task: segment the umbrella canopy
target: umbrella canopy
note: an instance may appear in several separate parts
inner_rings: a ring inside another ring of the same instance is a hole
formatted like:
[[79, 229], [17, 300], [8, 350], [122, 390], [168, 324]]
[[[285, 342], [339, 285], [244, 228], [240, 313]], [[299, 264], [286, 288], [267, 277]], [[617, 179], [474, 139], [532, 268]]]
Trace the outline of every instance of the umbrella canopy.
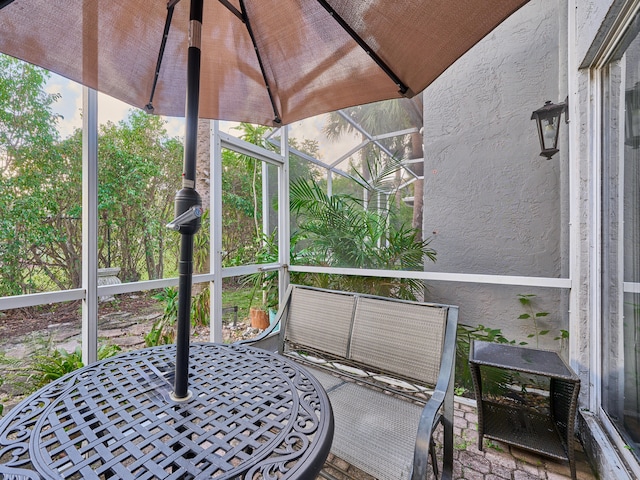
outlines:
[[[267, 125], [287, 124], [314, 115], [354, 105], [419, 93], [462, 55], [526, 1], [521, 0], [205, 0], [203, 8], [199, 118], [242, 121]], [[154, 113], [172, 116], [184, 116], [189, 26], [189, 0], [92, 0], [0, 0], [0, 51], [42, 67], [140, 108], [152, 104]], [[154, 93], [154, 81], [169, 7], [174, 7]]]
[[168, 225], [181, 233], [175, 384], [172, 396], [177, 401], [187, 401], [190, 312], [193, 254], [193, 237], [200, 227], [201, 201], [195, 189], [197, 118], [242, 121], [267, 125], [279, 125], [350, 106], [419, 93], [450, 65], [527, 0], [168, 0], [0, 0], [0, 51], [42, 67], [147, 111], [170, 116], [186, 115], [183, 187], [176, 195], [176, 219]]

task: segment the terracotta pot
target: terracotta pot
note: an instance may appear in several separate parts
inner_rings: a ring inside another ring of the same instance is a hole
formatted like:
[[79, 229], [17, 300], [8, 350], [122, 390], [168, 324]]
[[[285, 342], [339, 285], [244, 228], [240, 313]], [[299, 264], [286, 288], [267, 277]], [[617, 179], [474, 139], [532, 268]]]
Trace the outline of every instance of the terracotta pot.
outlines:
[[267, 312], [263, 310], [256, 308], [251, 307], [250, 310], [250, 315], [251, 325], [253, 328], [257, 328], [263, 330], [269, 327], [270, 323], [269, 322], [269, 317]]

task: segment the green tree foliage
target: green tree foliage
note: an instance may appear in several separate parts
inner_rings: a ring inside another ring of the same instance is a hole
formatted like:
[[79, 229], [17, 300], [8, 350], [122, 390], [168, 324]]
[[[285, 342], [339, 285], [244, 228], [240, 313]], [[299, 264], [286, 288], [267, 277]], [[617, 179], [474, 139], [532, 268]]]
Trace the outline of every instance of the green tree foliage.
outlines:
[[[182, 146], [179, 140], [167, 138], [162, 118], [131, 110], [127, 119], [115, 124], [110, 122], [100, 127], [98, 142], [99, 156], [98, 167], [99, 267], [116, 266], [121, 268], [120, 278], [125, 281], [163, 277], [166, 251], [178, 241], [164, 226], [173, 215], [173, 198], [179, 186], [182, 157]], [[47, 191], [49, 198], [58, 205], [65, 205], [64, 209], [49, 217], [57, 230], [64, 233], [59, 240], [49, 242], [37, 263], [42, 269], [50, 268], [50, 263], [64, 254], [66, 260], [58, 262], [65, 272], [54, 272], [66, 288], [79, 286], [81, 279], [81, 188], [82, 132], [77, 129], [72, 136], [59, 144], [60, 155], [73, 167], [72, 174], [60, 182], [58, 191]]]
[[[371, 135], [376, 136], [410, 128], [420, 129], [422, 125], [422, 104], [421, 95], [411, 99], [399, 99], [379, 102], [353, 107], [340, 111]], [[422, 135], [416, 131], [411, 134], [382, 138], [378, 141], [390, 152], [393, 158], [387, 159], [379, 153], [378, 148], [372, 143], [367, 144], [360, 152], [360, 163], [353, 168], [361, 170], [364, 177], [368, 180], [369, 169], [368, 165], [381, 160], [395, 162], [404, 158], [423, 158], [422, 143]], [[329, 139], [339, 140], [346, 134], [352, 134], [360, 132], [339, 112], [330, 114], [324, 128], [324, 132]], [[412, 227], [416, 229], [418, 238], [422, 239], [423, 184], [421, 179], [416, 179], [412, 184], [414, 200], [412, 216]], [[423, 175], [423, 165], [419, 163], [410, 167], [414, 174], [418, 176]], [[402, 204], [399, 190], [394, 192], [396, 208], [400, 208]], [[396, 169], [395, 187], [402, 185], [401, 171]], [[347, 183], [343, 186], [349, 187]]]
[[[68, 138], [60, 140], [56, 127], [58, 119], [51, 107], [60, 95], [46, 93], [47, 72], [6, 56], [0, 56], [0, 188], [0, 295], [14, 295], [44, 290], [73, 288], [81, 285], [82, 206], [82, 132], [78, 129]], [[173, 216], [175, 193], [180, 187], [183, 150], [181, 141], [167, 137], [163, 119], [132, 110], [126, 120], [101, 126], [99, 133], [99, 267], [116, 266], [121, 268], [120, 278], [125, 281], [163, 277], [165, 268], [174, 269], [179, 236], [163, 227]], [[233, 265], [253, 261], [260, 245], [262, 174], [260, 161], [225, 150], [223, 160], [224, 248], [227, 253], [225, 265]], [[264, 146], [265, 128], [241, 124], [243, 140]], [[302, 148], [312, 154], [318, 145], [305, 140]], [[202, 240], [208, 240], [208, 231], [202, 231]], [[308, 167], [300, 166], [295, 169], [304, 172]]]
[[[0, 211], [0, 295], [6, 296], [45, 290], [75, 288], [81, 284], [82, 132], [78, 130], [61, 142], [57, 130], [58, 117], [52, 112], [52, 105], [61, 96], [45, 93], [48, 72], [0, 54]], [[177, 243], [177, 236], [163, 227], [173, 216], [173, 198], [180, 184], [182, 160], [182, 143], [177, 139], [168, 138], [161, 118], [147, 115], [140, 111], [131, 111], [125, 122], [103, 124], [99, 133], [99, 263], [101, 267], [110, 265], [122, 267], [121, 277], [125, 280], [162, 277], [167, 255]]]
[[[247, 175], [251, 180], [249, 184], [251, 193], [255, 237], [260, 237], [262, 231], [260, 223], [261, 204], [260, 200], [262, 191], [261, 185], [262, 171], [262, 165], [261, 161], [249, 156], [244, 155], [240, 155], [239, 160], [244, 164]], [[249, 124], [243, 122], [239, 128], [243, 133], [239, 138], [255, 145], [266, 147], [264, 140], [264, 136], [267, 131], [267, 127]]]
[[51, 106], [61, 96], [57, 94], [49, 94], [45, 92], [44, 87], [49, 75], [46, 71], [8, 56], [0, 54], [0, 133], [0, 170], [4, 175], [29, 165], [30, 161], [36, 161], [49, 152], [51, 146], [58, 138], [56, 127], [58, 117], [51, 111]]
[[289, 138], [289, 146], [295, 150], [290, 152], [289, 173], [290, 179], [295, 180], [301, 178], [305, 178], [309, 180], [319, 181], [321, 177], [321, 171], [307, 160], [295, 154], [294, 151], [299, 151], [314, 158], [320, 158], [320, 148], [317, 140]]
[[112, 264], [121, 267], [121, 278], [128, 281], [135, 281], [145, 277], [151, 279], [162, 278], [165, 264], [164, 254], [166, 249], [177, 241], [178, 236], [164, 227], [173, 216], [175, 192], [180, 188], [183, 148], [180, 140], [168, 138], [164, 127], [165, 121], [159, 117], [132, 110], [128, 118], [116, 125], [110, 122], [101, 127], [99, 142], [99, 210], [102, 221], [100, 252], [101, 263], [105, 265], [110, 254]]
[[[263, 172], [261, 162], [253, 157], [223, 149], [222, 201], [223, 229], [222, 228], [224, 258], [222, 263], [226, 266], [235, 266], [250, 263], [260, 262], [262, 258], [259, 253], [263, 242], [262, 225]], [[277, 150], [274, 146], [263, 140], [268, 130], [264, 127], [243, 123], [236, 128], [241, 132], [240, 139], [271, 150]], [[291, 154], [290, 159], [290, 174], [292, 178], [300, 177], [314, 180], [319, 174], [310, 163]], [[316, 155], [319, 148], [316, 141], [306, 140], [299, 142], [295, 139], [289, 139], [292, 146], [309, 155]], [[274, 167], [270, 167], [270, 174], [268, 180], [269, 192], [277, 192], [277, 178]], [[276, 198], [269, 198], [268, 201], [273, 212], [277, 210]]]
[[47, 191], [59, 189], [60, 176], [68, 175], [72, 169], [61, 155], [56, 144], [58, 137], [56, 126], [58, 118], [52, 111], [51, 106], [59, 95], [46, 93], [44, 87], [49, 74], [38, 68], [4, 55], [0, 55], [0, 193], [0, 266], [0, 295], [15, 295], [33, 290], [33, 276], [37, 259], [41, 254], [43, 245], [53, 240], [62, 240], [63, 233], [56, 230], [49, 219], [63, 207], [55, 204], [47, 195]]
[[[291, 211], [299, 215], [299, 237], [304, 248], [296, 255], [306, 264], [323, 266], [394, 270], [422, 270], [426, 259], [435, 261], [436, 253], [429, 245], [429, 240], [418, 240], [415, 229], [404, 226], [395, 227], [388, 217], [394, 213], [390, 210], [366, 210], [361, 201], [351, 195], [339, 194], [328, 196], [316, 182], [300, 180], [291, 183]], [[423, 286], [419, 280], [345, 276], [334, 279], [327, 277], [315, 279], [315, 283], [321, 286], [413, 299]]]
[[[261, 207], [254, 209], [254, 196], [252, 189], [253, 175], [248, 173], [247, 157], [228, 150], [223, 150], [222, 200], [222, 241], [224, 254], [223, 261], [224, 266], [237, 266], [242, 264], [251, 263], [255, 254], [256, 242], [255, 222], [256, 216], [261, 222]], [[261, 193], [261, 181], [259, 187]]]

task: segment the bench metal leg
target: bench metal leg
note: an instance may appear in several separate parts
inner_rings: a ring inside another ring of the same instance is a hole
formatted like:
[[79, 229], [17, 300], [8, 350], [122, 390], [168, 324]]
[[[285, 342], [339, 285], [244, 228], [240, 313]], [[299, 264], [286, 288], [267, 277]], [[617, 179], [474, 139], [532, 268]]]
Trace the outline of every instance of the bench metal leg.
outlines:
[[432, 466], [434, 474], [436, 479], [439, 477], [439, 470], [437, 462], [435, 447], [435, 442], [432, 437], [430, 444], [430, 449], [429, 447], [430, 453]]

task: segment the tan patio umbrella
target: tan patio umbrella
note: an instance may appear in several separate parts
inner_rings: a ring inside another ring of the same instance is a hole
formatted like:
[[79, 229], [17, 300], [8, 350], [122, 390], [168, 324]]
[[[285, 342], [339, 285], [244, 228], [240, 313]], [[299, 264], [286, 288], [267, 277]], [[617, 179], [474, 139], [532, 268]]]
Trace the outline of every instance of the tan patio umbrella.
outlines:
[[354, 105], [417, 94], [513, 12], [526, 3], [522, 0], [168, 0], [0, 0], [0, 51], [42, 67], [155, 114], [186, 117], [185, 157], [183, 189], [176, 196], [176, 214], [188, 217], [179, 227], [182, 235], [175, 398], [186, 399], [193, 234], [199, 229], [199, 197], [194, 189], [197, 117], [241, 121], [270, 125], [284, 125], [300, 119]]

